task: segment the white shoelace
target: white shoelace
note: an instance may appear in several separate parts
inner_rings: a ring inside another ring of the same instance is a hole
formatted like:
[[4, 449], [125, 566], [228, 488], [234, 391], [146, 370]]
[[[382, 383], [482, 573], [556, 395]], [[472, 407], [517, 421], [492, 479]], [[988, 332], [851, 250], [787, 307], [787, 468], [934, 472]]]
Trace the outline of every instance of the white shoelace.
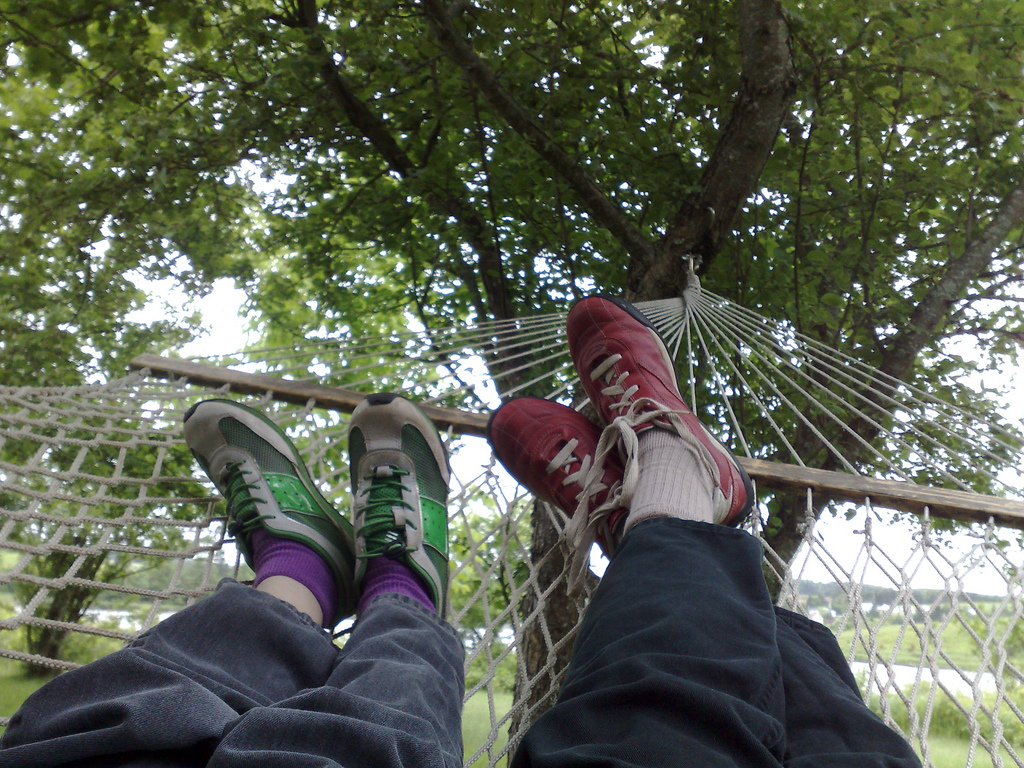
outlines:
[[615, 411], [621, 411], [630, 406], [632, 397], [639, 389], [638, 384], [627, 388], [623, 385], [630, 372], [626, 371], [615, 377], [612, 367], [623, 358], [621, 354], [614, 354], [609, 356], [591, 372], [591, 380], [596, 380], [604, 378], [606, 385], [602, 390], [602, 394], [612, 399], [619, 397], [618, 401], [611, 403], [610, 408]]
[[[567, 533], [572, 526], [579, 526], [579, 520], [599, 514], [601, 518], [606, 518], [611, 511], [622, 505], [617, 502], [621, 492], [621, 483], [614, 483], [610, 488], [603, 481], [604, 470], [603, 463], [608, 451], [598, 446], [599, 453], [594, 456], [586, 455], [581, 459], [575, 452], [580, 440], [573, 438], [555, 455], [545, 470], [550, 474], [560, 470], [565, 470], [574, 463], [579, 462], [580, 468], [573, 472], [567, 472], [561, 484], [567, 486], [577, 482], [582, 488], [575, 498], [577, 505], [572, 516], [565, 519]], [[605, 501], [588, 514], [588, 509], [592, 499], [606, 490], [610, 492]], [[594, 463], [597, 456], [598, 462]]]
[[[581, 464], [580, 469], [574, 472], [567, 472], [566, 478], [562, 482], [563, 487], [578, 482], [583, 486], [592, 463], [592, 457], [588, 455], [581, 459], [575, 455], [575, 450], [579, 443], [578, 438], [571, 438], [549, 463], [546, 469], [548, 474], [565, 469], [577, 461]], [[602, 483], [600, 487], [596, 487], [593, 492], [595, 494], [606, 488]], [[579, 503], [582, 493], [577, 495], [576, 501]]]
[[[630, 505], [639, 476], [638, 453], [638, 437], [634, 428], [658, 420], [657, 429], [666, 425], [692, 447], [705, 465], [713, 480], [713, 491], [720, 502], [728, 503], [720, 489], [720, 473], [708, 450], [682, 422], [679, 412], [668, 409], [650, 398], [640, 398], [630, 404], [626, 413], [615, 418], [602, 432], [577, 508], [565, 527], [565, 535], [570, 547], [570, 560], [569, 583], [570, 589], [578, 589], [582, 584], [584, 574], [588, 566], [591, 548], [600, 533], [611, 547], [612, 539], [608, 524], [609, 515], [616, 510]], [[587, 503], [593, 495], [603, 489], [604, 462], [612, 450], [619, 450], [624, 459], [624, 470], [622, 484], [613, 488], [605, 502], [588, 513]]]

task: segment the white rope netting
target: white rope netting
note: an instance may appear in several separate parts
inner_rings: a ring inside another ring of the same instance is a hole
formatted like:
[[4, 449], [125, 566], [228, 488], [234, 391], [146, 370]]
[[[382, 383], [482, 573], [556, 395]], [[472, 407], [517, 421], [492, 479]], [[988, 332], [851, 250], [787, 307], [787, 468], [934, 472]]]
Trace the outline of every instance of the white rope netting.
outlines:
[[[167, 615], [208, 594], [222, 577], [250, 577], [224, 532], [224, 504], [193, 461], [181, 437], [181, 419], [188, 407], [204, 397], [234, 397], [264, 410], [293, 437], [329, 500], [348, 508], [344, 413], [219, 387], [161, 380], [141, 371], [116, 381], [70, 389], [0, 388], [0, 676], [30, 666], [64, 671], [110, 651]], [[766, 561], [778, 580], [781, 603], [821, 620], [835, 631], [876, 710], [904, 732], [931, 766], [935, 750], [964, 749], [964, 765], [1024, 765], [1024, 554], [1019, 530], [984, 519], [954, 528], [918, 505], [877, 504], [872, 498], [833, 500], [818, 487], [796, 493], [803, 501], [802, 543], [789, 564], [768, 549]], [[681, 354], [681, 371], [705, 417], [739, 455], [785, 459], [798, 467], [834, 453], [845, 456], [850, 435], [842, 428], [858, 417], [886, 428], [849, 472], [870, 463], [877, 477], [936, 480], [954, 488], [979, 487], [1005, 495], [1017, 495], [1017, 475], [1004, 469], [1018, 454], [1021, 439], [1003, 423], [974, 418], [966, 404], [951, 404], [912, 386], [886, 381], [869, 396], [864, 385], [880, 378], [871, 369], [709, 294], [690, 293], [687, 305], [678, 299], [642, 305]], [[482, 438], [448, 434], [454, 472], [450, 506], [452, 569], [451, 617], [467, 644], [466, 764], [496, 765], [557, 687], [560, 654], [573, 640], [543, 607], [566, 593], [565, 575], [546, 576], [545, 559], [529, 556], [536, 522], [533, 501], [495, 464]], [[483, 414], [510, 394], [541, 391], [569, 402], [575, 386], [563, 339], [564, 316], [550, 316], [522, 322], [415, 331], [375, 341], [333, 340], [209, 361], [248, 371], [362, 391], [403, 390], [426, 402]], [[775, 491], [763, 486], [753, 533], [768, 534]], [[520, 651], [524, 636], [543, 638], [528, 662]], [[760, 432], [738, 429], [750, 421], [750, 407], [761, 415]], [[544, 506], [537, 510], [561, 530], [563, 518]], [[479, 351], [509, 350], [486, 366]], [[818, 459], [800, 451], [810, 444]]]

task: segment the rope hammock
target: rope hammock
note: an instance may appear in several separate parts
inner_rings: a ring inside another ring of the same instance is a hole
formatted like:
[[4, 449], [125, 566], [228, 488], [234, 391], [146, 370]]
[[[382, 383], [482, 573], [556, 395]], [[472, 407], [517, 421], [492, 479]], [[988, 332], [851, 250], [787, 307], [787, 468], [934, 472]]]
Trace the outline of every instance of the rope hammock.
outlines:
[[[293, 347], [190, 360], [142, 356], [124, 379], [69, 388], [0, 388], [0, 677], [25, 664], [60, 672], [115, 649], [164, 617], [211, 592], [222, 577], [252, 578], [225, 534], [224, 504], [183, 445], [180, 420], [190, 405], [206, 397], [235, 397], [264, 410], [292, 436], [328, 499], [347, 510], [346, 415], [368, 391], [402, 391], [421, 402], [448, 437], [454, 472], [450, 504], [451, 616], [467, 645], [466, 765], [497, 765], [555, 693], [574, 625], [588, 593], [568, 595], [561, 547], [539, 547], [538, 536], [546, 525], [559, 533], [566, 523], [558, 511], [534, 501], [496, 465], [482, 436], [489, 412], [504, 398], [530, 392], [572, 403], [576, 388], [560, 315], [438, 329], [417, 327], [379, 339], [312, 339]], [[639, 304], [673, 349], [696, 411], [742, 461], [757, 485], [759, 506], [750, 528], [766, 545], [766, 573], [782, 604], [825, 622], [835, 631], [876, 711], [907, 736], [930, 766], [934, 740], [951, 734], [964, 744], [964, 765], [1024, 765], [1024, 506], [1018, 464], [1024, 437], [1003, 420], [976, 414], [964, 403], [885, 375], [859, 361], [699, 288], [695, 281], [681, 298]], [[774, 514], [783, 506], [800, 510], [793, 554], [772, 549]], [[575, 606], [568, 614], [546, 610], [557, 601]]]

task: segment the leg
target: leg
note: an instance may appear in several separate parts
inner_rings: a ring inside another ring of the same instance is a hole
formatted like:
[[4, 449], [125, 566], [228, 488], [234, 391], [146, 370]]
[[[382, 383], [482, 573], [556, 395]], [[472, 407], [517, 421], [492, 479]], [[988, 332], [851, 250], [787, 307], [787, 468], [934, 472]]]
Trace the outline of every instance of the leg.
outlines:
[[361, 593], [356, 626], [325, 685], [248, 714], [222, 739], [210, 766], [282, 765], [305, 765], [385, 768], [389, 766], [459, 766], [462, 762], [461, 711], [463, 692], [463, 647], [455, 631], [443, 619], [447, 589], [447, 460], [436, 429], [414, 404], [393, 395], [370, 395], [353, 413], [349, 437], [352, 468], [355, 548], [360, 560], [355, 583]]
[[787, 768], [809, 768], [826, 765], [854, 768], [920, 768], [920, 761], [907, 742], [887, 726], [865, 706], [852, 674], [832, 633], [825, 627], [805, 617], [777, 607], [778, 637], [786, 696]]
[[[753, 507], [752, 486], [741, 466], [704, 428], [682, 400], [667, 348], [638, 310], [618, 300], [594, 297], [579, 302], [570, 313], [567, 329], [572, 358], [591, 402], [607, 427], [603, 432], [578, 414], [559, 405], [531, 399], [509, 402], [492, 417], [488, 432], [498, 458], [531, 492], [561, 507], [572, 519], [568, 530], [585, 558], [595, 537], [612, 560], [584, 620], [560, 701], [529, 732], [517, 757], [517, 766], [603, 762], [614, 765], [777, 766], [781, 764], [850, 766], [867, 754], [882, 760], [871, 765], [902, 765], [910, 749], [893, 732], [873, 730], [860, 742], [843, 743], [866, 720], [877, 721], [850, 688], [848, 679], [832, 670], [810, 644], [798, 645], [791, 623], [776, 621], [760, 571], [761, 548], [750, 536], [722, 527], [739, 525]], [[813, 701], [837, 702], [831, 738], [817, 739], [812, 730], [830, 719], [809, 717]], [[623, 459], [620, 469], [608, 461], [617, 447]]]
[[226, 733], [209, 763], [212, 768], [294, 765], [381, 768], [408, 766], [444, 766], [454, 768], [462, 765], [461, 710], [463, 691], [463, 647], [455, 631], [435, 613], [405, 595], [383, 594], [372, 601], [361, 614], [352, 635], [338, 656], [338, 663], [323, 686], [301, 692], [274, 705], [250, 711]]
[[[163, 623], [127, 650], [60, 678], [25, 706], [5, 740], [12, 765], [100, 764], [105, 765], [375, 765], [454, 765], [461, 762], [462, 645], [455, 633], [441, 618], [447, 586], [446, 512], [447, 460], [435, 428], [409, 403], [393, 396], [378, 396], [353, 415], [353, 431], [371, 437], [349, 451], [363, 456], [353, 494], [360, 526], [357, 532], [320, 496], [288, 439], [264, 417], [231, 401], [202, 402], [186, 416], [186, 440], [228, 502], [229, 528], [256, 574], [257, 590], [229, 584], [211, 598]], [[304, 610], [330, 623], [350, 613], [361, 588], [358, 627], [341, 653]], [[355, 551], [371, 564], [354, 569]], [[18, 731], [19, 723], [31, 721], [39, 726]], [[380, 419], [383, 429], [369, 429]]]
[[288, 437], [264, 416], [231, 400], [201, 402], [185, 415], [184, 434], [187, 444], [227, 501], [229, 529], [260, 582], [268, 578], [293, 598], [291, 606], [270, 595], [266, 588], [254, 590], [235, 584], [223, 585], [216, 594], [147, 632], [127, 649], [56, 679], [28, 700], [4, 738], [5, 760], [26, 759], [31, 766], [92, 759], [105, 764], [144, 765], [158, 759], [169, 764], [204, 764], [227, 726], [250, 710], [290, 696], [303, 688], [322, 685], [333, 666], [337, 651], [326, 633], [296, 609], [313, 613], [330, 623], [352, 613], [355, 605], [353, 584], [354, 556], [351, 525], [321, 496]]
[[746, 533], [700, 523], [662, 518], [639, 524], [623, 539], [584, 618], [559, 702], [536, 722], [521, 745], [514, 766], [572, 766], [604, 761], [610, 765], [653, 766], [733, 766], [777, 768], [919, 768], [921, 763], [908, 744], [864, 705], [842, 653], [829, 630], [801, 616], [771, 606], [762, 578], [760, 545]]
[[2, 761], [5, 766], [117, 765], [205, 766], [222, 735], [246, 712], [294, 695], [301, 690], [322, 684], [335, 666], [337, 651], [326, 632], [286, 603], [235, 582], [224, 581], [215, 594], [174, 615], [133, 641], [129, 647], [54, 679], [30, 697], [14, 717], [3, 738]]
[[462, 761], [461, 708], [463, 689], [463, 647], [455, 631], [432, 610], [403, 595], [388, 593], [375, 598], [365, 609], [345, 647], [339, 652], [324, 630], [280, 600], [229, 581], [211, 597], [161, 623], [127, 648], [55, 679], [31, 697], [19, 711], [4, 737], [1, 763], [7, 768], [92, 765], [113, 766], [301, 766], [460, 766]]
[[760, 570], [760, 544], [747, 534], [719, 526], [664, 518], [639, 524], [623, 538], [583, 620], [559, 702], [537, 720], [520, 746], [513, 766], [621, 765], [626, 766], [734, 766], [778, 768], [785, 752], [784, 705], [780, 657], [775, 641], [775, 618]]

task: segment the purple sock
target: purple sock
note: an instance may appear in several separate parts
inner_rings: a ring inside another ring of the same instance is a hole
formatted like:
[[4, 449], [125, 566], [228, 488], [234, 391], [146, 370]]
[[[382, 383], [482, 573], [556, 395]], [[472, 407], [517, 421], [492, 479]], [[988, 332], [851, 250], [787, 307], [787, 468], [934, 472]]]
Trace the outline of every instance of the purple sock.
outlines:
[[413, 598], [432, 611], [436, 611], [436, 606], [429, 596], [420, 579], [404, 563], [382, 556], [369, 559], [362, 582], [357, 611], [360, 615], [372, 599], [384, 593], [396, 593]]
[[286, 576], [299, 582], [311, 591], [322, 609], [325, 626], [333, 626], [333, 620], [337, 611], [337, 586], [331, 569], [321, 556], [309, 547], [297, 542], [276, 537], [262, 528], [253, 533], [251, 540], [254, 561], [252, 565], [255, 573], [254, 587], [271, 576]]

